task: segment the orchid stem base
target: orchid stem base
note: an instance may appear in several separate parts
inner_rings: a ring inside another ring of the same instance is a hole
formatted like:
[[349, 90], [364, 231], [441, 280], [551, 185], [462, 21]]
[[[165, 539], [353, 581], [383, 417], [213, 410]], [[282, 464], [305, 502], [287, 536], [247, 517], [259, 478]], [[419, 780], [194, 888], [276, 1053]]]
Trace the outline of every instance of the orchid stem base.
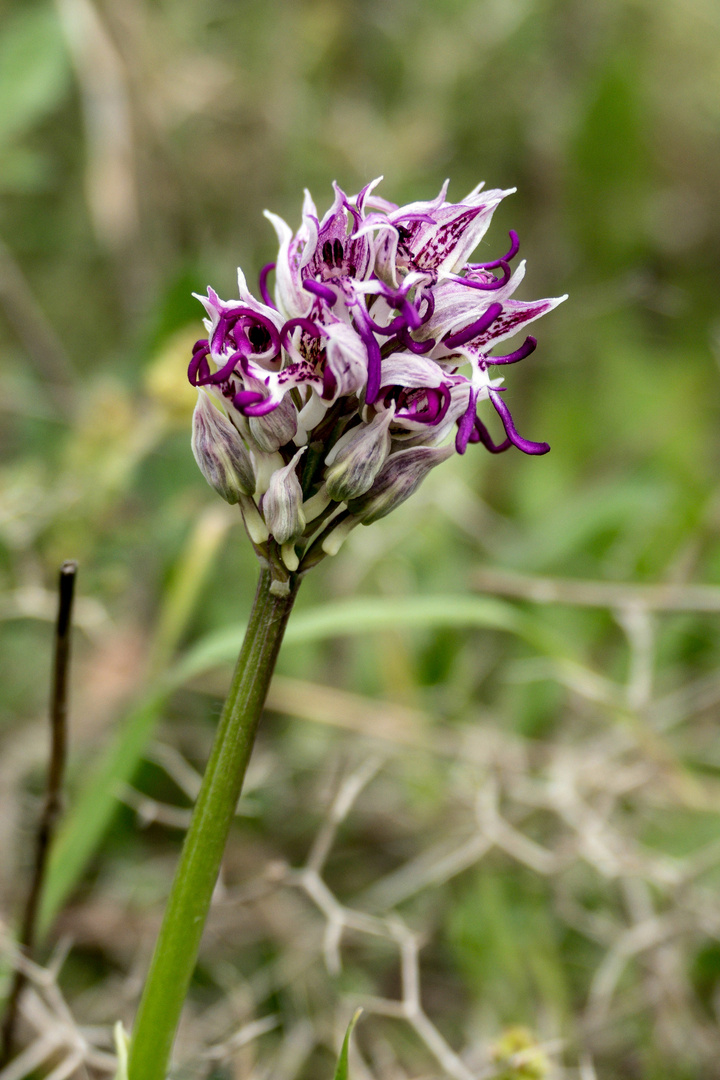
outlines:
[[280, 596], [273, 592], [271, 571], [262, 569], [245, 636], [183, 848], [133, 1029], [128, 1071], [129, 1080], [165, 1080], [177, 1027], [196, 963], [199, 947], [229, 832], [256, 735], [258, 724], [285, 630], [300, 581], [291, 576], [288, 592]]

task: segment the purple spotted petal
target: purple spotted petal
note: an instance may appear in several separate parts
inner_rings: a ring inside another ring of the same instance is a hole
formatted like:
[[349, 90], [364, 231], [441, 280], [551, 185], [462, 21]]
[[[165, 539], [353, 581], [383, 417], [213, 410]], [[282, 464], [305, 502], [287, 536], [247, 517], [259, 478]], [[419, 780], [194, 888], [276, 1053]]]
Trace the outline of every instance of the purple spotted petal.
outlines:
[[414, 268], [431, 269], [440, 275], [455, 272], [461, 268], [470, 254], [477, 246], [486, 232], [496, 208], [509, 191], [493, 191], [468, 197], [468, 201], [457, 204], [446, 204], [427, 212], [433, 223], [418, 220], [416, 215], [401, 207], [392, 217], [392, 221], [400, 231], [400, 253], [405, 249]]

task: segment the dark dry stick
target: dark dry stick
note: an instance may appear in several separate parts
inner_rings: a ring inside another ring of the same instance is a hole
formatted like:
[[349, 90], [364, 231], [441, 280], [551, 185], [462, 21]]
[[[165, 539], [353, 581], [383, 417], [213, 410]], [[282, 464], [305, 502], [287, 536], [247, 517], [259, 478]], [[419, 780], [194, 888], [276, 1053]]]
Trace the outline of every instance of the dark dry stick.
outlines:
[[[75, 561], [65, 561], [61, 567], [59, 577], [59, 600], [55, 636], [54, 660], [50, 708], [51, 746], [45, 800], [38, 826], [34, 870], [18, 940], [18, 944], [25, 956], [31, 957], [35, 944], [37, 925], [37, 916], [50, 846], [61, 810], [63, 781], [67, 752], [67, 711], [72, 611], [77, 565]], [[10, 994], [2, 1030], [2, 1050], [0, 1064], [5, 1064], [12, 1054], [19, 1001], [26, 982], [26, 975], [17, 968]]]

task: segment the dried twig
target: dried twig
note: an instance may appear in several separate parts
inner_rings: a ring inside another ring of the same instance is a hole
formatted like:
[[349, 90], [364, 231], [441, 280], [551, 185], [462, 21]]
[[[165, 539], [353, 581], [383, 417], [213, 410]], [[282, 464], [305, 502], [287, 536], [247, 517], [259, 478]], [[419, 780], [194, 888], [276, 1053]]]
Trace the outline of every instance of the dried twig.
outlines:
[[692, 585], [665, 583], [647, 585], [574, 579], [543, 577], [503, 570], [496, 567], [480, 567], [473, 572], [472, 583], [479, 591], [515, 597], [538, 603], [553, 603], [618, 610], [637, 608], [652, 611], [720, 612], [720, 587], [712, 585]]
[[[75, 561], [65, 561], [60, 569], [58, 610], [55, 634], [55, 646], [50, 711], [51, 735], [51, 748], [45, 800], [38, 827], [34, 870], [19, 936], [19, 944], [25, 955], [32, 956], [37, 932], [37, 918], [50, 846], [61, 809], [63, 783], [67, 753], [67, 718], [72, 612], [77, 566]], [[26, 974], [18, 967], [13, 981], [2, 1031], [2, 1062], [6, 1062], [12, 1054], [20, 998], [26, 982]]]

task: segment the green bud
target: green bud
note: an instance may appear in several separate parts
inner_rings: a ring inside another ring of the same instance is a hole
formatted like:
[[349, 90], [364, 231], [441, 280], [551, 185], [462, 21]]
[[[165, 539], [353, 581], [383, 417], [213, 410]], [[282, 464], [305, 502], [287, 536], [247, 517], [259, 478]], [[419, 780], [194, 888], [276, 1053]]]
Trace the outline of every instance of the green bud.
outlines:
[[531, 1031], [518, 1025], [505, 1030], [492, 1048], [492, 1058], [498, 1069], [497, 1080], [545, 1080], [552, 1072], [551, 1062], [537, 1039]]
[[411, 496], [431, 469], [452, 455], [455, 450], [452, 446], [442, 448], [416, 447], [400, 450], [390, 455], [377, 476], [371, 488], [362, 496], [349, 500], [347, 504], [351, 514], [359, 518], [362, 524], [368, 525], [385, 516]]
[[255, 479], [251, 460], [241, 436], [227, 417], [215, 406], [206, 392], [200, 389], [193, 417], [191, 447], [198, 465], [209, 484], [230, 504], [236, 504], [241, 495], [252, 495], [255, 490]]
[[394, 415], [394, 406], [387, 410], [377, 414], [369, 424], [361, 424], [342, 437], [327, 457], [326, 462], [329, 466], [325, 476], [327, 490], [334, 501], [345, 502], [363, 495], [371, 488], [376, 477], [386, 460], [390, 449], [389, 427]]

